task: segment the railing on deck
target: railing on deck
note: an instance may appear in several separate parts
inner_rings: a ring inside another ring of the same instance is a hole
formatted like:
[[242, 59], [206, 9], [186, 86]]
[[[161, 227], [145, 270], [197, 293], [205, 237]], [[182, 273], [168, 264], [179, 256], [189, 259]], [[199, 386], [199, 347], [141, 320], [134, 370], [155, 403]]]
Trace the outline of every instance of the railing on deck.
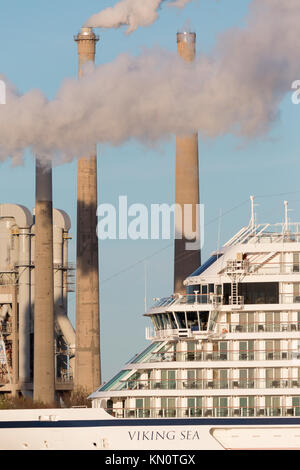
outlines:
[[180, 407], [164, 409], [150, 408], [107, 408], [106, 411], [113, 416], [119, 418], [168, 418], [201, 417], [205, 417], [209, 418], [214, 417], [254, 417], [293, 416], [300, 416], [300, 406], [274, 407], [263, 407], [259, 406], [251, 407], [241, 407], [232, 406], [228, 407]]
[[191, 380], [186, 379], [164, 380], [143, 380], [141, 379], [124, 381], [123, 385], [117, 387], [117, 390], [188, 390], [195, 389], [199, 390], [228, 389], [255, 389], [278, 388], [286, 389], [289, 388], [300, 388], [300, 380], [292, 378], [280, 379], [252, 378], [250, 379], [229, 378], [231, 379], [225, 379], [215, 380], [211, 379]]
[[194, 361], [255, 361], [288, 360], [300, 360], [300, 352], [298, 348], [289, 348], [283, 350], [271, 349], [273, 350], [265, 349], [255, 349], [247, 350], [241, 349], [237, 350], [229, 349], [222, 351], [208, 351], [164, 352], [158, 352], [152, 353], [147, 361], [148, 363], [157, 362], [170, 362], [175, 361], [179, 362]]
[[254, 333], [271, 332], [295, 332], [300, 331], [300, 322], [294, 321], [267, 322], [261, 321], [255, 322], [229, 322], [231, 323], [223, 322], [217, 322], [216, 332], [220, 334], [231, 333], [249, 333], [256, 332]]

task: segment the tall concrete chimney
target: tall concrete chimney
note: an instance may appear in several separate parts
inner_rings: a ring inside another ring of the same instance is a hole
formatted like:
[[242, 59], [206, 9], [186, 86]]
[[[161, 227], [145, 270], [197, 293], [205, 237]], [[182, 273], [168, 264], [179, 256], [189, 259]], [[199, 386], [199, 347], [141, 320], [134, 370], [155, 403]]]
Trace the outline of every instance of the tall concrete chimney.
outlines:
[[41, 401], [47, 404], [53, 403], [55, 396], [55, 369], [54, 346], [54, 299], [53, 295], [54, 291], [53, 282], [53, 226], [52, 203], [52, 166], [46, 166], [36, 158], [36, 194], [35, 217], [35, 293], [34, 316], [34, 390], [33, 397], [35, 401]]
[[[88, 394], [100, 386], [101, 378], [100, 355], [100, 330], [99, 307], [99, 279], [98, 256], [98, 240], [96, 232], [97, 222], [97, 150], [95, 147], [95, 155], [90, 157], [83, 157], [78, 160], [77, 175], [77, 260], [76, 283], [76, 345], [74, 389], [85, 389]], [[82, 68], [84, 64], [95, 60], [96, 44], [99, 38], [94, 33], [92, 28], [82, 28], [79, 34], [75, 37], [78, 47], [79, 64], [78, 77], [82, 77]]]
[[[193, 232], [198, 232], [197, 236], [199, 241], [199, 227], [196, 226], [196, 210], [199, 203], [199, 182], [198, 159], [198, 132], [190, 135], [176, 137], [176, 171], [175, 194], [175, 203], [181, 207], [181, 215], [177, 210], [175, 216], [175, 230], [181, 230], [184, 225], [183, 217], [185, 204], [192, 204], [192, 220], [190, 226]], [[196, 249], [190, 250], [186, 250], [186, 243], [190, 243], [194, 240], [184, 238], [184, 231], [181, 239], [175, 239], [174, 266], [174, 293], [185, 293], [183, 282], [185, 278], [198, 268], [201, 263], [200, 246]], [[196, 33], [181, 32], [183, 33], [177, 33], [177, 48], [179, 56], [187, 62], [192, 62], [195, 57], [195, 51]]]

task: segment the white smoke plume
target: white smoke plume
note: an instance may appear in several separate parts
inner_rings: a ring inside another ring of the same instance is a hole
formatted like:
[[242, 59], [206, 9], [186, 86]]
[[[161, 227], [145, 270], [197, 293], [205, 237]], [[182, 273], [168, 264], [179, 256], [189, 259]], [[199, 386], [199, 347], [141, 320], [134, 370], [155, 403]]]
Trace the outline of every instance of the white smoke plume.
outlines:
[[[168, 0], [122, 0], [111, 7], [109, 7], [92, 16], [84, 25], [85, 27], [106, 28], [118, 28], [121, 26], [128, 25], [127, 34], [131, 33], [137, 29], [140, 26], [144, 27], [152, 24], [158, 19], [158, 11], [162, 3]], [[186, 4], [194, 0], [173, 0], [168, 4], [180, 8], [184, 8]]]
[[173, 135], [198, 130], [201, 136], [215, 137], [231, 133], [246, 139], [264, 136], [278, 117], [280, 104], [285, 95], [291, 92], [291, 83], [300, 77], [300, 50], [298, 46], [300, 10], [300, 0], [253, 0], [250, 8], [245, 27], [232, 29], [221, 35], [214, 50], [206, 56], [200, 54], [194, 63], [186, 63], [175, 54], [154, 49], [135, 57], [121, 55], [111, 63], [95, 67], [90, 66], [87, 74], [80, 80], [73, 79], [65, 80], [54, 101], [48, 101], [41, 92], [35, 90], [20, 96], [12, 86], [7, 85], [7, 105], [0, 105], [0, 158], [12, 157], [19, 162], [27, 147], [33, 152], [63, 162], [84, 155], [92, 150], [96, 143], [119, 145], [131, 139], [152, 145]]

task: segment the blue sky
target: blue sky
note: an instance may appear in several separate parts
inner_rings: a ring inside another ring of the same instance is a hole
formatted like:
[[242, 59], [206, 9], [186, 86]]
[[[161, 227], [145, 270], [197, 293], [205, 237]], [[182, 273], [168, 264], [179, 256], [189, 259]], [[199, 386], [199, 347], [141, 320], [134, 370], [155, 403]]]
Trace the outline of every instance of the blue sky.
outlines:
[[[262, 139], [245, 143], [230, 135], [210, 141], [199, 140], [200, 183], [200, 200], [205, 206], [205, 241], [203, 249], [203, 260], [217, 247], [220, 209], [223, 215], [221, 223], [221, 241], [225, 241], [248, 222], [250, 216], [249, 195], [256, 195], [258, 222], [275, 222], [283, 220], [283, 199], [289, 200], [290, 216], [295, 220], [299, 220], [300, 187], [299, 182], [300, 166], [298, 152], [298, 126], [300, 115], [300, 107], [293, 105], [288, 95], [281, 105], [281, 114], [269, 134]], [[16, 0], [2, 5], [0, 20], [0, 46], [1, 72], [23, 93], [35, 88], [40, 89], [49, 99], [53, 98], [65, 78], [76, 76], [77, 66], [76, 45], [72, 38], [90, 15], [114, 4], [115, 0], [91, 0], [84, 2], [77, 0], [42, 2], [38, 0]], [[100, 277], [101, 343], [103, 379], [106, 380], [120, 368], [124, 362], [146, 345], [145, 332], [148, 321], [144, 316], [144, 280], [145, 264], [142, 259], [147, 258], [147, 301], [150, 306], [152, 298], [171, 294], [173, 282], [173, 243], [166, 240], [111, 241], [100, 243]], [[172, 9], [163, 4], [158, 21], [150, 27], [139, 29], [129, 36], [124, 35], [124, 29], [97, 31], [101, 39], [98, 44], [96, 64], [112, 62], [120, 53], [129, 52], [137, 55], [145, 48], [155, 46], [176, 51], [176, 32], [188, 24], [197, 34], [197, 51], [210, 51], [219, 33], [234, 26], [242, 26], [250, 0], [200, 0], [190, 4], [183, 10]], [[175, 138], [153, 149], [148, 149], [132, 141], [118, 148], [98, 147], [98, 170], [99, 202], [116, 204], [120, 195], [127, 195], [129, 204], [137, 202], [147, 204], [164, 202], [170, 204], [174, 203]], [[1, 164], [0, 203], [20, 203], [32, 209], [34, 205], [34, 161], [28, 151], [23, 166], [12, 167], [10, 160]], [[54, 206], [65, 210], [71, 215], [73, 240], [70, 245], [70, 261], [75, 261], [76, 217], [76, 161], [54, 168]], [[73, 323], [75, 316], [75, 295], [70, 294], [69, 315]]]

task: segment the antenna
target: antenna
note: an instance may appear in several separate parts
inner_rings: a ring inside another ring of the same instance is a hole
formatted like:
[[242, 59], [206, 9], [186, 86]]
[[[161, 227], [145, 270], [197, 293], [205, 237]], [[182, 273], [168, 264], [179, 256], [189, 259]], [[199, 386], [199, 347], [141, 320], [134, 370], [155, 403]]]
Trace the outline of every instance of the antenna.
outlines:
[[288, 228], [288, 201], [284, 201], [284, 209], [285, 215], [284, 228], [284, 232], [287, 232]]
[[251, 208], [251, 217], [249, 225], [250, 225], [252, 229], [254, 226], [254, 221], [255, 223], [254, 218], [254, 196], [252, 195], [250, 196]]
[[144, 264], [144, 305], [145, 313], [147, 310], [147, 261], [145, 261]]
[[288, 233], [289, 226], [288, 213], [290, 211], [292, 211], [292, 209], [288, 209], [288, 201], [284, 201], [284, 218], [283, 233]]
[[219, 212], [219, 216], [218, 231], [217, 248], [217, 255], [218, 257], [220, 246], [220, 240], [221, 230], [222, 214], [222, 210], [220, 207]]

